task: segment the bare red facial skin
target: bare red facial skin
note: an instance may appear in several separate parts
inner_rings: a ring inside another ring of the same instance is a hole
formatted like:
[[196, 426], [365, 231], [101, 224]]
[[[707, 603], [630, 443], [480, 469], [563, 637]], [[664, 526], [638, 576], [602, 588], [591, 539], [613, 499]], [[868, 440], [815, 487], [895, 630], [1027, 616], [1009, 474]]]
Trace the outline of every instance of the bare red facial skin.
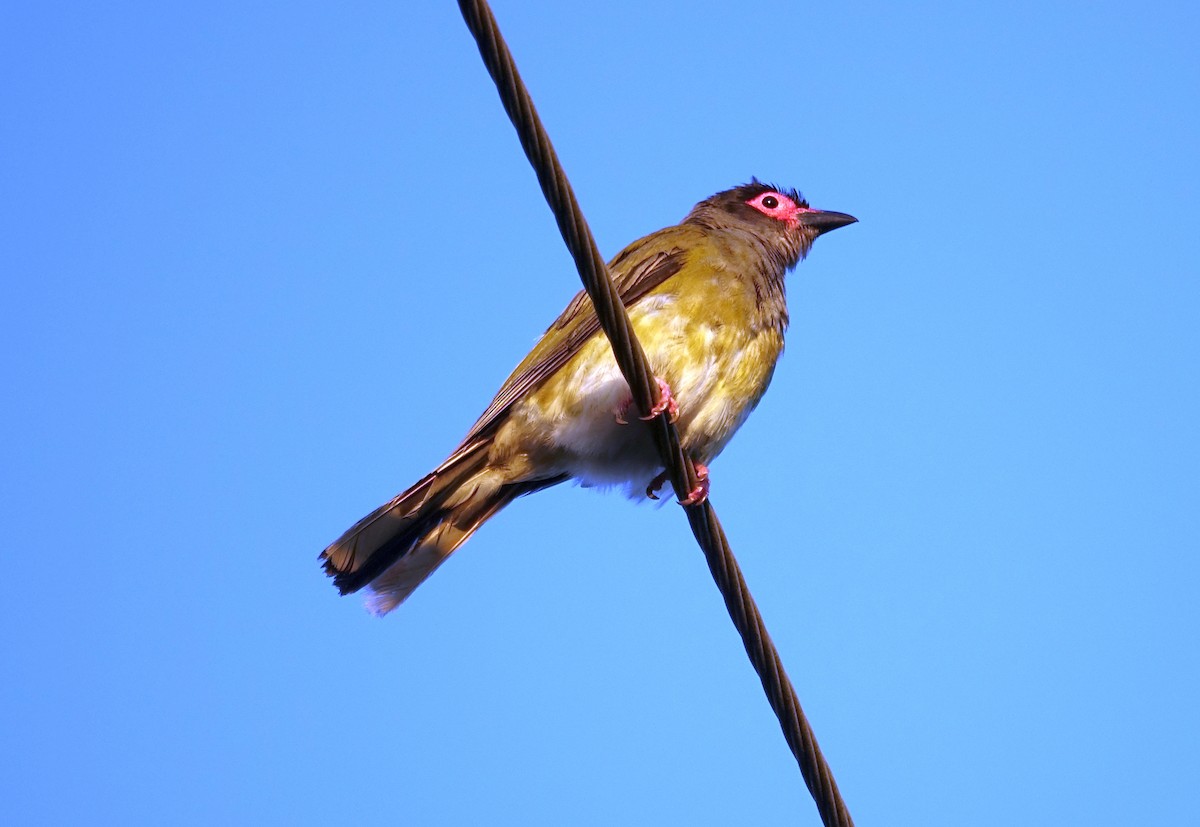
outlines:
[[804, 213], [815, 212], [812, 208], [799, 205], [789, 197], [776, 191], [768, 191], [749, 199], [746, 203], [753, 208], [771, 218], [785, 222], [791, 227], [795, 227], [800, 223], [799, 216]]

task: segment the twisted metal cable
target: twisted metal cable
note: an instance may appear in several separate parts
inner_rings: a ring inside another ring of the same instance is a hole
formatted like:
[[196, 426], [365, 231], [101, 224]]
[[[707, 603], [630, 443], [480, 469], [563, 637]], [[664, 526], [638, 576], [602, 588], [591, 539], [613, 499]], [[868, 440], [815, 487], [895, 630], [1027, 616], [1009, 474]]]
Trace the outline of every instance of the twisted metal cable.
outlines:
[[[659, 393], [656, 380], [569, 183], [519, 74], [486, 0], [459, 0], [460, 9], [518, 135], [597, 313], [602, 330], [609, 339], [619, 368], [631, 388], [634, 403], [644, 416], [652, 410]], [[853, 823], [755, 603], [712, 505], [707, 500], [684, 510], [753, 665], [826, 827], [852, 827]], [[664, 413], [648, 423], [678, 499], [685, 499], [698, 483], [694, 465], [681, 448], [677, 430]]]

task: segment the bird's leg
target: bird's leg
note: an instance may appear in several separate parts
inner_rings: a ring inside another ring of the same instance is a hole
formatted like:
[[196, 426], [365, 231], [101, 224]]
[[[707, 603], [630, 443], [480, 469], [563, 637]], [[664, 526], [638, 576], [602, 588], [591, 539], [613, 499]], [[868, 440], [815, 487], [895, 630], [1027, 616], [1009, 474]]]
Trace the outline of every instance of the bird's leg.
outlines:
[[[700, 504], [707, 499], [710, 487], [708, 467], [700, 463], [695, 463], [694, 467], [697, 477], [697, 485], [686, 498], [679, 500], [680, 506], [688, 506]], [[659, 474], [647, 485], [645, 492], [648, 498], [655, 500], [659, 499], [657, 492], [667, 481], [670, 472], [665, 470]]]
[[[651, 420], [664, 412], [668, 414], [669, 421], [673, 423], [677, 420], [679, 412], [678, 404], [675, 399], [668, 383], [661, 378], [655, 376], [659, 391], [659, 398], [648, 415], [639, 417], [645, 421]], [[632, 396], [614, 410], [615, 419], [620, 425], [628, 424], [626, 416], [633, 403]]]
[[697, 505], [703, 503], [708, 497], [710, 486], [708, 467], [700, 463], [694, 463], [697, 479], [697, 486], [689, 493], [687, 497], [678, 501], [680, 506], [688, 506]]
[[679, 407], [677, 402], [668, 383], [660, 377], [655, 377], [659, 392], [659, 399], [647, 416], [638, 417], [645, 421], [650, 421], [665, 411], [668, 415], [669, 422], [673, 423], [678, 419]]

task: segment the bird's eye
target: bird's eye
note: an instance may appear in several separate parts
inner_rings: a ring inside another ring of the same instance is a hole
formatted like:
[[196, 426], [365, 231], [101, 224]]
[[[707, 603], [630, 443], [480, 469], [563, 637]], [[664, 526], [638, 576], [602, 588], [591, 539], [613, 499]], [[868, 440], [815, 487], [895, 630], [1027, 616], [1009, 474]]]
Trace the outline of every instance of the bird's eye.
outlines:
[[761, 201], [762, 206], [768, 209], [775, 209], [779, 204], [778, 199], [773, 196], [769, 195], [765, 197]]

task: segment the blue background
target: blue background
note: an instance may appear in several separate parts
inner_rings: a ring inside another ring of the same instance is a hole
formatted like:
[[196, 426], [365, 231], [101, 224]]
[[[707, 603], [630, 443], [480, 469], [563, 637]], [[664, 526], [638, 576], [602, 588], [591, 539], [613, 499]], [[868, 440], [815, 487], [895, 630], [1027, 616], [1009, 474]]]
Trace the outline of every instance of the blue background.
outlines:
[[[0, 590], [0, 822], [7, 824], [818, 824], [816, 813], [681, 513], [565, 486], [520, 502], [491, 522], [397, 613], [379, 621], [330, 589], [315, 556], [350, 523], [440, 462], [579, 283], [454, 3], [45, 3], [8, 6], [0, 26], [0, 245], [4, 274], [0, 467], [4, 575]], [[1147, 824], [1191, 821], [1198, 808], [1199, 371], [1200, 15], [1194, 3], [572, 3], [495, 2], [495, 10], [605, 254], [684, 215], [694, 202], [754, 175], [802, 189], [815, 206], [857, 214], [862, 223], [823, 238], [789, 281], [793, 326], [771, 393], [714, 468], [712, 497], [858, 824]]]

